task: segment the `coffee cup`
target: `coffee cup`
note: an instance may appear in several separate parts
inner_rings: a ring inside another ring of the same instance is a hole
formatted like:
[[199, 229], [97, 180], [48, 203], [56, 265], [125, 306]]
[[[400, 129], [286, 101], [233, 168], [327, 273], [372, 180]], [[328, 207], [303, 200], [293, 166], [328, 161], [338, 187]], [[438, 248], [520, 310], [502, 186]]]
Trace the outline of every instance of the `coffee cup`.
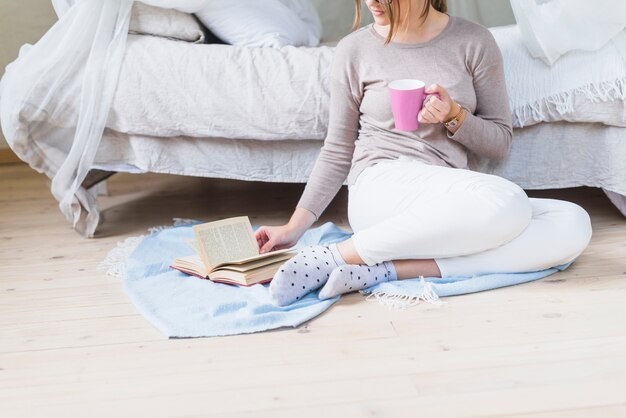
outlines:
[[[415, 79], [401, 79], [390, 82], [388, 85], [390, 95], [391, 105], [396, 130], [411, 132], [415, 131], [419, 128], [418, 115], [425, 103], [432, 95], [427, 95], [425, 92], [426, 87], [423, 81]], [[434, 96], [439, 96], [435, 93]]]

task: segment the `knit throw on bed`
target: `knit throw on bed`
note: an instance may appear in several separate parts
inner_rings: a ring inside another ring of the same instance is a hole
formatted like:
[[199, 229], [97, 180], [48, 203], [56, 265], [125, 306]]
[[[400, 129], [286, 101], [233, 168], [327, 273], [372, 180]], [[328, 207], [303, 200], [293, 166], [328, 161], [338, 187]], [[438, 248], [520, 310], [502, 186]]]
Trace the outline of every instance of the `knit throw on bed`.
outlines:
[[576, 101], [583, 98], [592, 102], [622, 101], [626, 100], [626, 68], [623, 57], [626, 56], [626, 31], [622, 31], [604, 47], [595, 51], [571, 51], [560, 59], [550, 67], [539, 59], [533, 59], [523, 43], [521, 32], [516, 25], [490, 28], [496, 39], [505, 63], [506, 81], [513, 113], [513, 126], [518, 127], [528, 126], [549, 120], [543, 112], [548, 105], [553, 105], [557, 114], [566, 115], [574, 111]]
[[[249, 287], [239, 287], [217, 283], [187, 275], [169, 267], [174, 258], [191, 254], [191, 250], [184, 240], [193, 237], [192, 221], [178, 222], [173, 227], [155, 228], [147, 236], [130, 238], [111, 251], [101, 266], [110, 275], [122, 277], [124, 290], [142, 315], [169, 338], [221, 336], [256, 332], [284, 327], [295, 327], [317, 316], [332, 306], [340, 297], [321, 301], [314, 292], [288, 307], [277, 307], [271, 304], [268, 293], [268, 285], [256, 285]], [[416, 304], [421, 300], [438, 305], [445, 304], [438, 297], [464, 294], [523, 283], [543, 278], [567, 267], [561, 266], [537, 272], [513, 274], [494, 274], [472, 277], [436, 278], [414, 279], [383, 283], [360, 292], [368, 295], [368, 299], [377, 300], [391, 308], [404, 308]], [[319, 227], [308, 230], [298, 242], [297, 247], [343, 241], [352, 235], [330, 222]]]

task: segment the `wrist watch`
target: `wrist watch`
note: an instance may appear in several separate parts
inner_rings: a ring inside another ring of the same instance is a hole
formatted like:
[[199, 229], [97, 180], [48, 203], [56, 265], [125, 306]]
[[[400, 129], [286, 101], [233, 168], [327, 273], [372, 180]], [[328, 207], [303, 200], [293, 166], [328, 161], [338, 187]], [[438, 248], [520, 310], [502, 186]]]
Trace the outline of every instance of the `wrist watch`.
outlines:
[[450, 128], [454, 128], [458, 126], [460, 122], [464, 109], [460, 104], [456, 103], [459, 107], [459, 110], [455, 116], [448, 120], [443, 122], [444, 126], [449, 129]]

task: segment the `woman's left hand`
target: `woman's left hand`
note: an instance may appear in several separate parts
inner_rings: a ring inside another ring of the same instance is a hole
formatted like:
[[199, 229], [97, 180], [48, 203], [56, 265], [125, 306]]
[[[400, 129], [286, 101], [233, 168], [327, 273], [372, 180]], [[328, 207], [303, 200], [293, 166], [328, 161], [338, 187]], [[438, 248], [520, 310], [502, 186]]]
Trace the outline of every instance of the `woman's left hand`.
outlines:
[[445, 89], [437, 84], [433, 84], [425, 89], [426, 94], [432, 95], [426, 102], [426, 103], [418, 115], [418, 121], [421, 123], [428, 123], [433, 124], [438, 123], [442, 123], [450, 119], [455, 115], [451, 113], [458, 110], [458, 107]]

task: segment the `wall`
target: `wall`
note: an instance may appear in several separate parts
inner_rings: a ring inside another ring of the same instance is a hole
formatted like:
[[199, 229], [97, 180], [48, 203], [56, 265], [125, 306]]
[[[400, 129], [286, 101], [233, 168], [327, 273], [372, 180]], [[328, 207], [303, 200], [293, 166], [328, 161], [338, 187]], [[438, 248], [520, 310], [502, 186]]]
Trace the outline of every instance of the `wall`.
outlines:
[[[318, 12], [323, 26], [323, 35], [322, 42], [335, 42], [342, 38], [351, 32], [351, 28], [354, 20], [354, 12], [355, 8], [353, 0], [311, 0]], [[361, 26], [372, 22], [373, 20], [371, 13], [370, 14], [362, 1], [362, 17]]]
[[[24, 43], [34, 43], [55, 23], [57, 19], [50, 0], [0, 0], [0, 73], [4, 74], [4, 68], [17, 57], [19, 49]], [[0, 148], [7, 148], [8, 146], [0, 131]]]
[[485, 26], [489, 27], [507, 25], [515, 23], [514, 15], [508, 0], [448, 0], [449, 10], [450, 14], [468, 19], [479, 23]]
[[[450, 14], [468, 19], [476, 22], [488, 27], [512, 24], [516, 23], [514, 17], [509, 0], [448, 0]], [[354, 15], [354, 5], [353, 0], [312, 0], [318, 11], [324, 24], [325, 40], [337, 40], [349, 33], [352, 23]], [[362, 10], [363, 16], [362, 25], [372, 21], [372, 16], [364, 5]]]

